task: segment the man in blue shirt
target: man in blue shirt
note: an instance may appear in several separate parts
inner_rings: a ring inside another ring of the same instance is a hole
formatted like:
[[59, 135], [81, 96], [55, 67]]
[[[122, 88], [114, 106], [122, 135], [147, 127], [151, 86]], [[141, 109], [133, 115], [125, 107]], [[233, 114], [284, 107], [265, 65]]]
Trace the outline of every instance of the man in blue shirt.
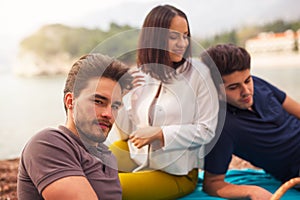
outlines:
[[[294, 177], [299, 177], [300, 161], [300, 104], [295, 101], [284, 92], [275, 87], [269, 83], [257, 77], [251, 75], [250, 70], [250, 54], [244, 49], [231, 44], [222, 44], [209, 48], [206, 52], [201, 55], [202, 60], [207, 64], [210, 69], [216, 85], [220, 93], [221, 101], [225, 99], [227, 103], [225, 122], [218, 127], [222, 134], [214, 140], [215, 145], [205, 158], [204, 191], [211, 195], [227, 198], [269, 199], [272, 194], [268, 191], [260, 187], [252, 185], [236, 185], [225, 182], [224, 179], [233, 154], [247, 161], [271, 174], [276, 178], [284, 182]], [[222, 79], [221, 83], [215, 76], [220, 73]]]

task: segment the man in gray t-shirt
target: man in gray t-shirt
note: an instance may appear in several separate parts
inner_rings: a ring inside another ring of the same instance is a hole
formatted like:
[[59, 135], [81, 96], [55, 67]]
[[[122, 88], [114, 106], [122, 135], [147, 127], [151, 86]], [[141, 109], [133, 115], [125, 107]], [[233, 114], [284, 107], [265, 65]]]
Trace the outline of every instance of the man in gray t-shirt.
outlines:
[[24, 148], [21, 157], [19, 169], [17, 191], [19, 200], [50, 199], [87, 199], [91, 200], [102, 199], [112, 199], [110, 200], [122, 199], [122, 192], [118, 175], [116, 159], [103, 143], [107, 137], [117, 114], [118, 109], [121, 104], [122, 92], [125, 87], [130, 86], [131, 78], [127, 73], [128, 68], [123, 64], [116, 60], [100, 54], [89, 54], [79, 59], [72, 67], [68, 75], [64, 91], [64, 104], [67, 116], [67, 120], [65, 126], [60, 126], [56, 129], [52, 128], [44, 129], [31, 138]]

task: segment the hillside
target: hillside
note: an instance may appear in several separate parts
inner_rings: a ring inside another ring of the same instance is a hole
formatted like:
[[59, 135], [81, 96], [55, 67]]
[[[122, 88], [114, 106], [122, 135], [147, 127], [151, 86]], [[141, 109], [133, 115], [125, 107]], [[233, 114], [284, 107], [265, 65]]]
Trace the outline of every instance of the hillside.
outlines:
[[[101, 53], [118, 58], [126, 63], [131, 64], [135, 62], [137, 42], [138, 38], [139, 30], [129, 26], [120, 26], [111, 22], [109, 31], [105, 31], [98, 29], [91, 29], [80, 27], [71, 27], [60, 24], [51, 24], [43, 27], [35, 33], [21, 41], [18, 57], [15, 68], [15, 74], [26, 76], [45, 75], [50, 75], [63, 74], [67, 72], [73, 62], [81, 56], [88, 53], [93, 52]], [[300, 27], [300, 20], [288, 22], [279, 20], [259, 26], [249, 26], [215, 35], [209, 38], [192, 38], [196, 43], [200, 44], [201, 48], [205, 48], [218, 43], [233, 43], [242, 46], [244, 46], [246, 40], [262, 32], [281, 32], [290, 29], [296, 32]]]
[[[73, 62], [83, 55], [92, 52], [98, 52], [112, 56], [122, 56], [123, 52], [126, 50], [135, 48], [136, 44], [136, 37], [132, 36], [131, 38], [129, 34], [118, 37], [118, 33], [125, 33], [132, 29], [130, 26], [119, 26], [113, 23], [110, 26], [110, 30], [105, 32], [99, 29], [90, 29], [79, 27], [71, 27], [60, 24], [52, 24], [43, 27], [35, 33], [21, 41], [17, 60], [15, 68], [15, 74], [26, 76], [45, 75], [53, 75], [66, 73]], [[134, 62], [135, 57], [131, 54], [122, 57], [125, 62]]]

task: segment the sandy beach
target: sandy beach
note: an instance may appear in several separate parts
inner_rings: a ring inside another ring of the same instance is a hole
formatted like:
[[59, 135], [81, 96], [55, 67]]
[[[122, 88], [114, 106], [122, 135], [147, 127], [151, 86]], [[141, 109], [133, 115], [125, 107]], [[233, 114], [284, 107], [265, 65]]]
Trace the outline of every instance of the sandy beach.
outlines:
[[16, 190], [17, 182], [17, 175], [19, 160], [17, 157], [16, 159], [6, 160], [4, 160], [0, 161], [0, 200], [16, 200], [17, 198]]
[[[16, 187], [17, 189], [17, 175], [19, 162], [19, 158], [14, 158], [16, 159], [5, 160], [1, 160], [0, 163], [0, 200], [17, 200]], [[257, 169], [257, 168], [245, 161], [237, 157], [233, 156], [232, 163], [231, 161], [230, 167], [231, 169], [235, 169], [252, 168]]]

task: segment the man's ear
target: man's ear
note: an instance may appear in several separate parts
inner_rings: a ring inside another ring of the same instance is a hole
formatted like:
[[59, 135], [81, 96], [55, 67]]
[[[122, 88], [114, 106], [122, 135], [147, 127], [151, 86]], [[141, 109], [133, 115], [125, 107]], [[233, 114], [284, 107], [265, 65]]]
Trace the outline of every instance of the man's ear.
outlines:
[[66, 94], [64, 98], [64, 102], [67, 109], [73, 109], [74, 96], [73, 93], [70, 92], [66, 93]]

